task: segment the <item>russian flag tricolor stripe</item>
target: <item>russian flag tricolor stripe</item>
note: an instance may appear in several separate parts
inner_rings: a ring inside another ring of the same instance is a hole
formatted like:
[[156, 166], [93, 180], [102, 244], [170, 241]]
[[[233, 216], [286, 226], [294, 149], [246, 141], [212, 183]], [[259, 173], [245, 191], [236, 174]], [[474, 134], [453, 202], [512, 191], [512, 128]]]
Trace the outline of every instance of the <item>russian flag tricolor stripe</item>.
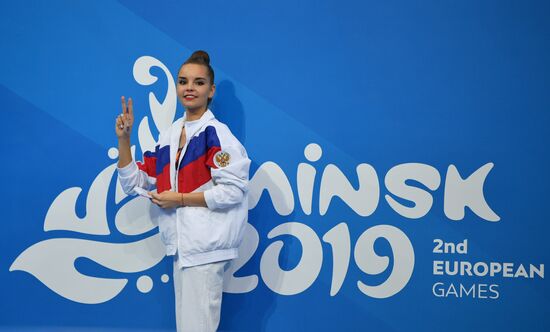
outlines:
[[157, 158], [156, 170], [157, 174], [159, 174], [163, 173], [166, 167], [166, 166], [170, 164], [170, 147], [171, 146], [167, 145], [161, 148], [160, 149], [158, 145], [156, 148], [156, 152]]
[[137, 165], [139, 169], [145, 172], [148, 176], [152, 177], [156, 177], [156, 167], [157, 159], [154, 153], [148, 151], [144, 153], [144, 155], [143, 162], [137, 162]]
[[191, 192], [203, 185], [207, 182], [211, 180], [210, 167], [213, 167], [212, 159], [215, 153], [221, 150], [219, 138], [214, 127], [208, 125], [204, 131], [197, 136], [192, 138], [189, 143], [181, 163], [178, 172], [178, 188], [183, 192]]
[[204, 131], [197, 136], [192, 138], [189, 143], [182, 161], [179, 168], [181, 169], [185, 167], [189, 164], [207, 153], [211, 149], [216, 147], [220, 149], [220, 142], [217, 135], [215, 128], [211, 126], [207, 126]]
[[[190, 140], [178, 170], [178, 191], [185, 193], [192, 192], [206, 183], [211, 180], [210, 168], [217, 168], [213, 160], [215, 154], [222, 149], [214, 126], [207, 126], [204, 131]], [[144, 159], [143, 163], [138, 163], [139, 169], [147, 173], [147, 175], [156, 178], [157, 192], [162, 192], [171, 189], [170, 180], [170, 167], [172, 167], [170, 161], [170, 146], [168, 145], [161, 147], [157, 145], [154, 152], [148, 151], [144, 153]]]
[[161, 193], [162, 192], [171, 189], [170, 180], [169, 170], [170, 164], [170, 146], [165, 146], [161, 148], [157, 145], [155, 148], [155, 152], [147, 151], [144, 153], [143, 162], [137, 162], [138, 168], [146, 173], [149, 177], [155, 177], [156, 179], [157, 192]]

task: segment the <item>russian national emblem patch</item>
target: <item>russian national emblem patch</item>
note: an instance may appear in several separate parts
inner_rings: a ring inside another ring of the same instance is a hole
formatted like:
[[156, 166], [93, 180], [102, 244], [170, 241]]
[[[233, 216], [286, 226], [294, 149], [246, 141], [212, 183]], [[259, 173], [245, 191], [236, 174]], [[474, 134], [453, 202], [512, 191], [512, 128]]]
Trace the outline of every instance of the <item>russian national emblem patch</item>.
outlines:
[[229, 153], [224, 151], [219, 150], [214, 156], [214, 163], [218, 168], [221, 167], [225, 167], [229, 165], [231, 157]]

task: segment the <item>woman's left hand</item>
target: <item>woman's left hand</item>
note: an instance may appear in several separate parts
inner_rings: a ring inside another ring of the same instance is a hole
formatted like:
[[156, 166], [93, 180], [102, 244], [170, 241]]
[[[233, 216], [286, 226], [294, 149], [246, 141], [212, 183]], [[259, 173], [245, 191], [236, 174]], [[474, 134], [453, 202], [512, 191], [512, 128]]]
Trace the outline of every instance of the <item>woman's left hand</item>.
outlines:
[[171, 191], [165, 191], [159, 194], [152, 192], [150, 192], [152, 202], [160, 207], [164, 209], [182, 207], [182, 194], [177, 192]]

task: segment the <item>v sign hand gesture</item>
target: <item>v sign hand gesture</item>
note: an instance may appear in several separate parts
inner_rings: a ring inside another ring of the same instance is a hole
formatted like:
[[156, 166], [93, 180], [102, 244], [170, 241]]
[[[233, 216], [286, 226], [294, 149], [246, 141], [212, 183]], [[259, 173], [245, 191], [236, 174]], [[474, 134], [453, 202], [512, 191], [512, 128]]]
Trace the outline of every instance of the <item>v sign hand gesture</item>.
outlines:
[[132, 160], [130, 145], [130, 136], [134, 120], [133, 109], [133, 103], [130, 97], [128, 101], [128, 106], [123, 95], [121, 98], [122, 109], [122, 113], [116, 117], [115, 130], [116, 134], [118, 138], [119, 146], [119, 158], [118, 167], [124, 167], [128, 165]]
[[126, 105], [125, 97], [123, 95], [121, 98], [122, 110], [122, 114], [117, 116], [116, 121], [115, 129], [117, 137], [122, 138], [129, 138], [133, 124], [134, 120], [133, 109], [133, 102], [131, 98], [128, 99], [128, 104]]

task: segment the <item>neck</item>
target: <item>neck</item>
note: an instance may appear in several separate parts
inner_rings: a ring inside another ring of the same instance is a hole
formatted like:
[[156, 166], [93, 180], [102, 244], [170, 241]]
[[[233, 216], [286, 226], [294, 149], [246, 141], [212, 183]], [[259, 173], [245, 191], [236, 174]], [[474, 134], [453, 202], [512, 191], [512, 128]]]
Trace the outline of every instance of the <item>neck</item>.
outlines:
[[190, 109], [186, 109], [186, 120], [188, 121], [192, 121], [200, 119], [205, 112], [207, 111], [207, 107], [205, 106], [204, 108]]

